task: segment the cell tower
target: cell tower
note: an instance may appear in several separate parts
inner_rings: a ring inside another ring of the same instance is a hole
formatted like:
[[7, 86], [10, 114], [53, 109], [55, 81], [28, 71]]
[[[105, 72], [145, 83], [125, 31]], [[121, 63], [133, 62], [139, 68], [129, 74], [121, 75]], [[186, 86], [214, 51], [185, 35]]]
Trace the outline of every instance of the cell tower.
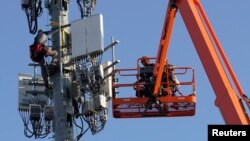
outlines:
[[[49, 84], [52, 90], [45, 90], [43, 78], [36, 70], [40, 67], [38, 62], [33, 62], [28, 65], [34, 68], [33, 73], [19, 73], [19, 83], [18, 108], [21, 117], [24, 123], [24, 133], [26, 137], [38, 139], [47, 137], [50, 135], [55, 138], [55, 141], [69, 141], [78, 140], [90, 129], [91, 133], [95, 134], [101, 131], [104, 127], [107, 120], [108, 112], [108, 106], [112, 96], [112, 89], [111, 72], [114, 67], [119, 61], [114, 59], [114, 47], [119, 41], [112, 40], [112, 43], [106, 47], [104, 47], [103, 17], [102, 14], [92, 14], [96, 4], [96, 0], [76, 0], [81, 14], [81, 18], [69, 23], [68, 18], [69, 0], [21, 0], [21, 5], [26, 14], [28, 21], [29, 32], [36, 35], [38, 28], [38, 17], [42, 15], [43, 9], [42, 3], [49, 12], [51, 29], [48, 34], [52, 42], [51, 49], [58, 51], [57, 64], [46, 61]], [[112, 49], [112, 61], [103, 61], [102, 57], [108, 49]], [[77, 136], [74, 132], [74, 126], [80, 129], [80, 132]]]

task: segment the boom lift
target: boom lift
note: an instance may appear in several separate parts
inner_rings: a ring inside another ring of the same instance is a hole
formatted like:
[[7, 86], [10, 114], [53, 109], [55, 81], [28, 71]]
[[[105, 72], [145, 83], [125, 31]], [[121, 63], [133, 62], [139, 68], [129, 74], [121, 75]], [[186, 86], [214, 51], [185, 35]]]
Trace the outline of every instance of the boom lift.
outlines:
[[[199, 0], [169, 0], [167, 8], [165, 20], [157, 54], [156, 58], [149, 58], [151, 59], [155, 59], [155, 64], [153, 69], [145, 68], [140, 67], [139, 62], [142, 58], [138, 59], [136, 68], [128, 69], [117, 69], [113, 70], [113, 94], [112, 98], [113, 114], [114, 118], [131, 118], [152, 117], [161, 116], [159, 117], [182, 116], [191, 116], [195, 114], [195, 105], [196, 101], [195, 92], [195, 87], [194, 70], [190, 67], [175, 67], [175, 75], [186, 75], [191, 74], [189, 81], [179, 81], [180, 89], [184, 86], [191, 86], [191, 93], [184, 94], [180, 91], [179, 95], [172, 96], [168, 91], [172, 86], [178, 84], [171, 84], [168, 76], [169, 72], [167, 68], [168, 64], [166, 58], [173, 26], [177, 11], [179, 11], [184, 21], [186, 27], [190, 35], [197, 52], [216, 95], [216, 104], [219, 108], [221, 112], [226, 124], [238, 124], [249, 125], [250, 122], [242, 101], [244, 101], [250, 110], [250, 101], [245, 94], [235, 74], [212, 28]], [[119, 82], [117, 81], [123, 78], [134, 77], [138, 83], [139, 79], [139, 76], [147, 70], [154, 76], [151, 79], [150, 84], [145, 84], [144, 87], [153, 87], [150, 91], [150, 96], [142, 97], [130, 97], [118, 94], [117, 89], [128, 88], [136, 87], [144, 84], [128, 83]]]

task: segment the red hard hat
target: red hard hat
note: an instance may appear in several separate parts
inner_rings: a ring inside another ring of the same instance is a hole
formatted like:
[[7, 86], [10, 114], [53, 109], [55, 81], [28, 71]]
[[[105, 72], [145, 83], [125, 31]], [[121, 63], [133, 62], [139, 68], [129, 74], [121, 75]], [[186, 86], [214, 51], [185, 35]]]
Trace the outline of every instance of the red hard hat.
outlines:
[[141, 59], [141, 63], [144, 62], [146, 62], [148, 65], [150, 62], [150, 61], [149, 57], [145, 56], [144, 55]]

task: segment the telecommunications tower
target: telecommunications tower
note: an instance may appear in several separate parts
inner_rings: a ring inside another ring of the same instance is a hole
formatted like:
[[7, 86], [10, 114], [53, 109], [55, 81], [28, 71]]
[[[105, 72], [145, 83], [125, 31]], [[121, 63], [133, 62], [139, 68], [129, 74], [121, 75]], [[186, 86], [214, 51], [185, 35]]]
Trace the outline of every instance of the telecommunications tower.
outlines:
[[[50, 24], [51, 28], [49, 32], [49, 39], [51, 45], [46, 44], [46, 46], [58, 52], [58, 58], [52, 58], [57, 60], [56, 64], [51, 63], [48, 58], [46, 60], [48, 77], [50, 89], [45, 89], [43, 78], [37, 71], [37, 68], [40, 68], [39, 63], [35, 62], [28, 63], [33, 69], [33, 73], [19, 73], [19, 78], [18, 109], [24, 124], [24, 133], [26, 137], [38, 139], [49, 137], [53, 137], [57, 141], [68, 141], [79, 140], [89, 129], [93, 135], [100, 132], [104, 127], [108, 117], [109, 105], [112, 95], [111, 76], [111, 72], [114, 67], [120, 61], [114, 59], [114, 47], [119, 41], [112, 40], [111, 44], [105, 47], [104, 46], [103, 14], [92, 14], [96, 4], [96, 0], [77, 0], [77, 4], [80, 10], [81, 18], [71, 22], [68, 21], [69, 6], [70, 0], [21, 0], [21, 6], [27, 17], [29, 32], [32, 34], [36, 34], [38, 30], [38, 17], [42, 15], [43, 11], [43, 4], [48, 11], [50, 18]], [[103, 61], [102, 58], [104, 54], [108, 49], [112, 49], [112, 61]], [[75, 128], [79, 129], [78, 133], [74, 132]]]

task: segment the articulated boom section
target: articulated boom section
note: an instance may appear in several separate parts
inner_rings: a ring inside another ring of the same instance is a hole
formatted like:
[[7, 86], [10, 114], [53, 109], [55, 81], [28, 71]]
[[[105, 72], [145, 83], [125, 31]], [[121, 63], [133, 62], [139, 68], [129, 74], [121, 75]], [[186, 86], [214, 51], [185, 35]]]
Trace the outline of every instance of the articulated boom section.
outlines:
[[[129, 69], [117, 69], [113, 71], [113, 93], [112, 100], [113, 116], [116, 118], [131, 118], [154, 117], [163, 117], [186, 116], [193, 116], [195, 113], [195, 105], [196, 100], [195, 93], [195, 85], [194, 70], [189, 67], [174, 67], [166, 69], [165, 70], [162, 77], [162, 81], [160, 84], [160, 89], [158, 94], [154, 95], [153, 93], [155, 82], [156, 77], [152, 75], [150, 76], [148, 75], [153, 73], [154, 66], [141, 67], [137, 64], [137, 68]], [[146, 74], [150, 78], [143, 78]], [[120, 90], [128, 93], [119, 93]], [[174, 80], [172, 76], [179, 78]], [[127, 82], [131, 79], [130, 83]], [[116, 90], [119, 88], [119, 91]]]
[[246, 105], [250, 108], [250, 100], [245, 94], [233, 70], [213, 29], [199, 0], [176, 0], [176, 6], [180, 12], [186, 27], [192, 40], [204, 68], [216, 95], [216, 104], [220, 110], [224, 119], [226, 124], [238, 124], [249, 125], [250, 121], [244, 106], [242, 102], [244, 101]]

